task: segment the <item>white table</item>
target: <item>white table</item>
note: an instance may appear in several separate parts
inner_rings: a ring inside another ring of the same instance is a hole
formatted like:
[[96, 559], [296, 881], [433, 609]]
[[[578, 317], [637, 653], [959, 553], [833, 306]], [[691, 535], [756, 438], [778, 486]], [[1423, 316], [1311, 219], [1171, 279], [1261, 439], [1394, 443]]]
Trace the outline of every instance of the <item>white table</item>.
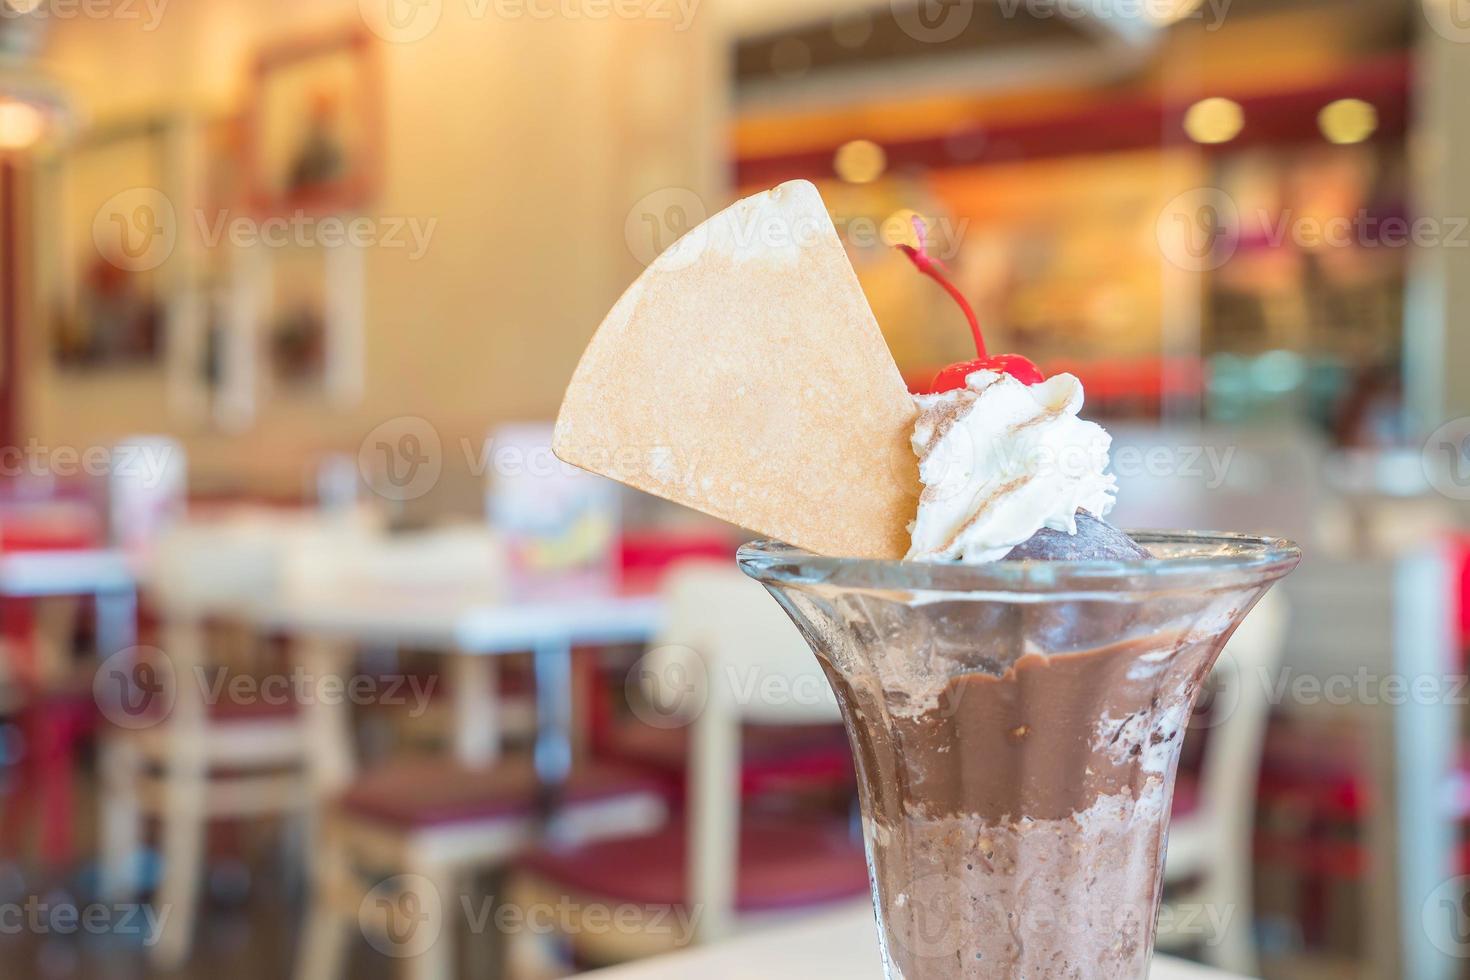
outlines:
[[521, 652], [532, 653], [537, 706], [536, 766], [544, 784], [554, 787], [565, 780], [572, 763], [572, 653], [574, 646], [648, 642], [662, 622], [662, 603], [657, 596], [612, 594], [525, 602], [491, 601], [479, 592], [440, 589], [417, 591], [398, 588], [289, 592], [245, 607], [256, 626], [339, 644], [392, 646], [423, 645], [456, 653], [454, 692], [458, 720], [457, 754], [467, 762], [485, 762], [498, 745], [491, 666], [485, 658]]
[[[315, 676], [336, 672], [349, 648], [429, 647], [453, 653], [449, 666], [456, 724], [456, 754], [468, 764], [488, 763], [499, 749], [493, 657], [518, 652], [533, 654], [537, 703], [536, 761], [544, 783], [559, 784], [569, 772], [572, 750], [572, 647], [647, 641], [659, 627], [662, 603], [650, 595], [571, 595], [566, 598], [525, 601], [506, 596], [493, 533], [481, 525], [442, 528], [413, 535], [386, 535], [368, 515], [323, 516], [305, 512], [285, 515], [246, 511], [194, 521], [175, 530], [159, 548], [146, 581], [175, 621], [198, 621], [217, 614], [239, 618], [260, 630], [284, 632], [300, 639], [302, 661]], [[324, 790], [329, 791], [352, 767], [342, 711], [313, 711], [311, 723], [324, 764]]]
[[[793, 926], [784, 926], [685, 952], [591, 973], [600, 980], [738, 980], [807, 980], [830, 977], [845, 980], [883, 980], [872, 910], [865, 902], [862, 906], [823, 915]], [[1230, 980], [1234, 976], [1167, 957], [1157, 956], [1151, 971], [1151, 980]]]
[[97, 604], [97, 645], [99, 655], [105, 657], [133, 645], [136, 637], [136, 576], [128, 558], [117, 549], [68, 549], [52, 551], [17, 551], [0, 556], [0, 595], [16, 598], [34, 598], [68, 596], [94, 596]]

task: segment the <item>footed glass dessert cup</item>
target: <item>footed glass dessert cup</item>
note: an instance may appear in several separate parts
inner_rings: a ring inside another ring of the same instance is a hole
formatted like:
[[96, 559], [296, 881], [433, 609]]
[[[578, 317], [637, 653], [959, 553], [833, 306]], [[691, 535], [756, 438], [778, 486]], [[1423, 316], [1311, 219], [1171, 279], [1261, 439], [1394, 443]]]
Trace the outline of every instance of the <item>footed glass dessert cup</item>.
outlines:
[[1147, 976], [1160, 897], [1164, 849], [1179, 750], [1193, 707], [1225, 642], [1270, 585], [1296, 566], [1301, 553], [1287, 541], [1229, 535], [1142, 532], [1133, 536], [1154, 558], [1131, 561], [935, 563], [822, 558], [773, 541], [747, 544], [738, 554], [742, 569], [765, 585], [795, 621], [815, 652], [841, 705], [858, 771], [865, 840], [885, 971], [889, 979], [1140, 980]]

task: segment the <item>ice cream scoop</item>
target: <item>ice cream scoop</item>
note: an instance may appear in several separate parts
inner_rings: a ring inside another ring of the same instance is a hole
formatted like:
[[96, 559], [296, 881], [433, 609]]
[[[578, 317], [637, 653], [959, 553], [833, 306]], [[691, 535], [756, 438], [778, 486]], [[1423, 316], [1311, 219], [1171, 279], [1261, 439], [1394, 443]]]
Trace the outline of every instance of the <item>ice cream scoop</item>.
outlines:
[[1128, 534], [1105, 521], [1083, 511], [1076, 515], [1076, 533], [1070, 534], [1049, 528], [1041, 528], [1027, 540], [1014, 548], [1005, 556], [1004, 560], [1088, 561], [1107, 560], [1133, 560], [1151, 557], [1150, 553], [1134, 541]]
[[[1082, 384], [1072, 375], [1064, 373], [1030, 386], [1011, 375], [981, 369], [969, 375], [964, 388], [914, 398], [920, 410], [910, 443], [919, 461], [921, 492], [915, 519], [910, 525], [911, 547], [906, 557], [912, 560], [986, 562], [1004, 558], [1044, 528], [1070, 536], [1077, 535], [1079, 511], [1101, 519], [1113, 506], [1116, 480], [1107, 470], [1110, 436], [1097, 424], [1077, 417], [1083, 402]], [[1055, 546], [1038, 544], [1035, 551], [1056, 550]], [[1085, 550], [1081, 541], [1074, 550]]]

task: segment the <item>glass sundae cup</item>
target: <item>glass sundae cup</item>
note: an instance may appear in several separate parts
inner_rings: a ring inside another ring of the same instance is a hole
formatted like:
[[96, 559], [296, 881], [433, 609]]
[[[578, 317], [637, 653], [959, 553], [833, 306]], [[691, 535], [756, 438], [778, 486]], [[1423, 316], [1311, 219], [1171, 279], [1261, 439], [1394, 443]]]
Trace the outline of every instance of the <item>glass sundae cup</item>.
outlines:
[[1196, 700], [1225, 641], [1272, 583], [1296, 567], [1300, 552], [1287, 541], [1231, 535], [1141, 532], [1133, 537], [1155, 557], [1131, 561], [936, 563], [825, 558], [774, 542], [754, 542], [740, 549], [739, 565], [773, 594], [809, 640], [840, 702], [857, 767], [867, 854], [885, 972], [889, 979], [988, 978], [1142, 980], [1148, 971], [1161, 892], [1164, 850], [1179, 749]]

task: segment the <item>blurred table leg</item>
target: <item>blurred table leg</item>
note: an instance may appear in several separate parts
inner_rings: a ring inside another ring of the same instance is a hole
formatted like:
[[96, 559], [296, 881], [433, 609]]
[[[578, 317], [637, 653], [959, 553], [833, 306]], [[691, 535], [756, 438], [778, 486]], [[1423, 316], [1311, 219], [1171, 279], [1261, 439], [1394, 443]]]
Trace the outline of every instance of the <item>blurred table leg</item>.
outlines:
[[572, 765], [571, 715], [574, 698], [571, 642], [563, 640], [542, 641], [533, 651], [537, 712], [537, 730], [534, 754], [536, 771], [543, 787], [554, 793], [564, 785], [570, 773]]
[[136, 642], [136, 593], [131, 589], [98, 593], [96, 611], [97, 619], [96, 639], [99, 658], [105, 658], [121, 650], [134, 646]]
[[455, 655], [450, 658], [451, 692], [454, 704], [455, 748], [457, 759], [467, 766], [480, 767], [495, 761], [500, 751], [501, 719], [498, 686], [498, 663], [493, 656]]
[[345, 787], [352, 777], [354, 768], [349, 712], [342, 699], [322, 697], [327, 679], [340, 676], [351, 657], [352, 644], [318, 635], [305, 635], [298, 641], [297, 656], [316, 693], [304, 708], [311, 750], [312, 781], [315, 787], [314, 803], [329, 798]]

